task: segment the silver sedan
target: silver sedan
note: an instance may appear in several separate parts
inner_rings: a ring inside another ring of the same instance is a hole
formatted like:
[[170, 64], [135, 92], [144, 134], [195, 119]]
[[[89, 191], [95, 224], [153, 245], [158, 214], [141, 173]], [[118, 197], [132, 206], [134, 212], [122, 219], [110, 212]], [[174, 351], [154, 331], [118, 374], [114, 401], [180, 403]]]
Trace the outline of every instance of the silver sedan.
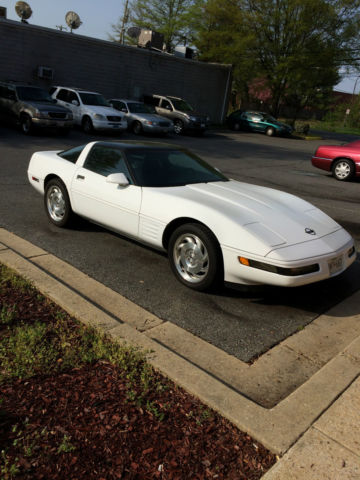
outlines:
[[128, 125], [128, 129], [137, 135], [143, 133], [166, 134], [173, 131], [174, 126], [172, 121], [155, 113], [152, 107], [144, 104], [144, 103], [134, 100], [114, 99], [110, 99], [109, 102], [112, 106], [114, 108], [124, 113]]

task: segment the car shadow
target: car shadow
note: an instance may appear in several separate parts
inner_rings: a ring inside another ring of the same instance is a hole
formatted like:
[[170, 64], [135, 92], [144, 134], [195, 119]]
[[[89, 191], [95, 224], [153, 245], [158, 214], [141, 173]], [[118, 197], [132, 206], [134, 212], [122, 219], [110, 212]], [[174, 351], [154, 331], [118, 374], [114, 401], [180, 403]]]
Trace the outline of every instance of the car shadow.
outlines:
[[[226, 283], [208, 292], [202, 292], [192, 291], [192, 295], [199, 296], [211, 296], [223, 298], [245, 300], [255, 305], [269, 306], [284, 306], [306, 311], [320, 315], [347, 298], [360, 289], [360, 254], [358, 254], [357, 259], [349, 269], [340, 275], [320, 282], [298, 287], [280, 287], [264, 285], [251, 286]], [[140, 246], [142, 250], [166, 259], [168, 254], [146, 245], [115, 232], [109, 231], [101, 226], [89, 222], [79, 217], [76, 223], [72, 225], [71, 229], [82, 232], [105, 233], [120, 241]], [[360, 313], [360, 305], [351, 312], [347, 310], [346, 315], [355, 315]], [[179, 284], [179, 287], [188, 292], [188, 288]], [[169, 267], [169, 276], [172, 274]]]

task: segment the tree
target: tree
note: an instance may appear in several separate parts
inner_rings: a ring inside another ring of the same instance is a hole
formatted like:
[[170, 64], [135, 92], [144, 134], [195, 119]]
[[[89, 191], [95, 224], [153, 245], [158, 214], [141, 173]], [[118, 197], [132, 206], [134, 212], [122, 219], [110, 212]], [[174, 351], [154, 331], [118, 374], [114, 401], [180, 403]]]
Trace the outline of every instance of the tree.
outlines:
[[[130, 4], [129, 11], [131, 24], [142, 28], [151, 29], [164, 35], [164, 40], [167, 52], [172, 52], [175, 46], [180, 43], [186, 45], [189, 34], [188, 23], [188, 12], [193, 3], [193, 0], [133, 0]], [[121, 18], [118, 23], [112, 26], [113, 30], [116, 34], [116, 38], [110, 37], [113, 39], [118, 39], [123, 20]]]
[[271, 101], [270, 110], [277, 117], [281, 106], [287, 102], [303, 107], [319, 100], [339, 81], [339, 69], [341, 65], [358, 67], [360, 20], [359, 10], [360, 0], [198, 0], [196, 7], [198, 10], [195, 43], [202, 59], [232, 63], [234, 67], [234, 77], [237, 86], [244, 95], [249, 95], [249, 87], [254, 84], [269, 91]]

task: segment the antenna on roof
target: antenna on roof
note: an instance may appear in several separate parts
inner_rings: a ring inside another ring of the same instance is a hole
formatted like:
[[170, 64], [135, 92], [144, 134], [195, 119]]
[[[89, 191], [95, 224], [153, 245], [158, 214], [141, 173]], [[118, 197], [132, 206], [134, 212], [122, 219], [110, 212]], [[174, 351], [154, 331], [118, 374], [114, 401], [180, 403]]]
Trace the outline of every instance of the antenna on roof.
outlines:
[[28, 23], [27, 19], [31, 17], [32, 13], [32, 10], [28, 3], [24, 1], [17, 1], [15, 6], [15, 10], [17, 14], [21, 19], [22, 24], [23, 23]]
[[73, 30], [79, 28], [82, 23], [78, 14], [72, 11], [68, 11], [65, 16], [65, 20], [67, 24], [70, 28], [71, 33], [72, 31]]

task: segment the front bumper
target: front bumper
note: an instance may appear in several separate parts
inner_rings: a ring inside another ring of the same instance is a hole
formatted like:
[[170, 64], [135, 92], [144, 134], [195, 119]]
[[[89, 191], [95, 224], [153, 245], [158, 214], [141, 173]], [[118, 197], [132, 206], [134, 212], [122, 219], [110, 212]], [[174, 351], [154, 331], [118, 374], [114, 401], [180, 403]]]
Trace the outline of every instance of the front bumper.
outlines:
[[92, 118], [91, 119], [93, 124], [93, 128], [96, 130], [101, 131], [118, 130], [116, 131], [122, 132], [126, 130], [127, 128], [127, 121], [117, 122], [105, 120], [100, 120]]
[[[307, 243], [278, 249], [275, 258], [255, 256], [245, 252], [224, 246], [221, 246], [223, 255], [225, 276], [224, 281], [232, 283], [255, 285], [264, 284], [287, 287], [299, 286], [317, 282], [343, 273], [356, 259], [356, 252], [354, 248], [352, 255], [349, 255], [355, 245], [352, 239], [344, 230], [342, 230], [347, 236], [342, 243], [340, 239], [342, 233], [336, 232], [325, 237], [332, 237], [332, 243], [330, 238], [329, 243], [340, 244], [335, 249], [323, 247], [325, 253], [320, 254], [311, 248]], [[244, 257], [276, 267], [281, 267], [278, 269], [293, 269], [307, 267], [315, 264], [319, 265], [317, 271], [301, 275], [284, 275], [267, 271], [261, 269], [243, 265], [239, 262], [238, 257]], [[297, 259], [291, 260], [280, 260], [280, 258], [292, 257], [295, 251], [299, 251], [300, 254]], [[320, 244], [322, 239], [314, 240]]]
[[143, 123], [142, 122], [142, 127], [144, 132], [149, 133], [157, 134], [164, 133], [168, 133], [173, 132], [174, 128], [173, 125], [167, 126], [169, 127], [157, 125], [151, 125]]
[[54, 119], [49, 119], [32, 117], [32, 122], [35, 127], [44, 128], [61, 128], [68, 129], [72, 128], [74, 124], [72, 120], [60, 119], [62, 120]]
[[185, 124], [185, 128], [188, 130], [197, 131], [205, 131], [208, 127], [208, 123], [207, 125], [206, 121], [192, 121], [190, 120]]

